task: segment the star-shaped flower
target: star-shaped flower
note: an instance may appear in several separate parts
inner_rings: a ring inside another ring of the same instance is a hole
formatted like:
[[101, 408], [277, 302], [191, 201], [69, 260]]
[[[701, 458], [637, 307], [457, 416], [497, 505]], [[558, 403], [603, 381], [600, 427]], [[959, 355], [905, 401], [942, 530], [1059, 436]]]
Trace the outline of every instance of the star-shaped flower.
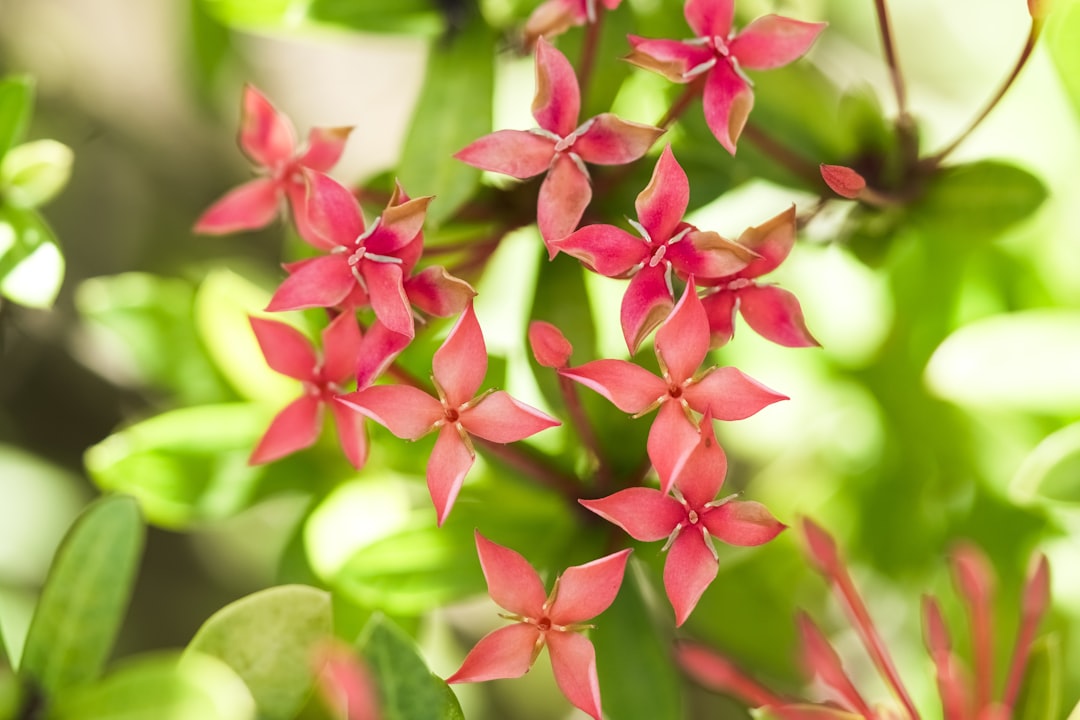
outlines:
[[501, 130], [476, 140], [453, 156], [473, 166], [523, 179], [547, 172], [539, 193], [537, 212], [539, 231], [553, 256], [552, 242], [567, 235], [575, 229], [591, 199], [590, 177], [585, 163], [620, 165], [641, 158], [663, 131], [654, 127], [622, 120], [609, 112], [598, 115], [579, 125], [580, 91], [574, 69], [564, 55], [542, 38], [536, 48], [537, 89], [531, 110], [540, 128], [527, 131]]
[[596, 720], [601, 719], [601, 704], [594, 646], [579, 632], [591, 626], [583, 624], [608, 608], [615, 599], [623, 579], [629, 548], [583, 565], [570, 567], [555, 582], [551, 594], [547, 596], [538, 574], [520, 554], [491, 541], [476, 532], [476, 543], [481, 564], [492, 600], [511, 614], [503, 617], [517, 622], [487, 634], [470, 652], [459, 670], [446, 679], [448, 683], [473, 682], [522, 676], [529, 670], [543, 647], [547, 646], [556, 682], [569, 701]]
[[279, 412], [253, 452], [250, 460], [251, 464], [267, 463], [312, 445], [317, 439], [322, 423], [323, 410], [328, 406], [334, 418], [340, 443], [349, 462], [358, 469], [366, 462], [367, 444], [361, 419], [333, 400], [344, 391], [344, 386], [353, 375], [361, 336], [353, 315], [341, 314], [322, 332], [323, 354], [318, 353], [303, 334], [291, 326], [276, 321], [252, 317], [250, 323], [269, 366], [278, 372], [301, 381], [303, 385], [303, 395]]
[[307, 221], [305, 206], [305, 183], [301, 173], [303, 168], [326, 172], [337, 163], [352, 127], [314, 128], [310, 131], [306, 148], [298, 150], [295, 130], [287, 117], [276, 110], [266, 97], [250, 84], [244, 90], [241, 112], [240, 146], [262, 177], [244, 184], [229, 192], [206, 210], [196, 223], [193, 231], [203, 234], [224, 234], [263, 227], [273, 221], [285, 200], [290, 205], [299, 235], [312, 242], [312, 233]]
[[698, 372], [709, 350], [708, 320], [691, 280], [676, 307], [657, 332], [655, 350], [661, 371], [661, 377], [631, 362], [615, 359], [600, 359], [574, 368], [560, 369], [560, 373], [600, 393], [623, 411], [639, 416], [659, 406], [647, 443], [648, 455], [660, 478], [661, 492], [668, 493], [674, 479], [699, 441], [697, 422], [691, 416], [690, 410], [721, 420], [739, 420], [753, 415], [763, 408], [787, 397], [768, 388], [733, 367], [714, 367]]
[[340, 402], [380, 423], [400, 438], [414, 440], [438, 429], [439, 434], [427, 467], [428, 488], [435, 506], [439, 525], [445, 522], [475, 456], [470, 434], [498, 444], [517, 441], [561, 423], [544, 413], [518, 401], [504, 391], [492, 391], [476, 396], [486, 374], [487, 354], [482, 332], [470, 303], [433, 358], [433, 382], [438, 394], [436, 398], [417, 388], [404, 385], [381, 385], [362, 389], [338, 398]]
[[737, 34], [732, 31], [734, 0], [687, 0], [684, 9], [685, 18], [695, 35], [694, 39], [683, 41], [629, 37], [633, 50], [626, 59], [633, 64], [658, 73], [677, 83], [688, 83], [706, 73], [703, 101], [706, 123], [721, 145], [732, 154], [753, 104], [752, 85], [742, 70], [765, 70], [787, 65], [807, 52], [826, 23], [810, 23], [776, 15], [761, 16]]
[[690, 455], [674, 482], [674, 497], [651, 488], [639, 487], [625, 489], [605, 498], [579, 501], [582, 505], [622, 528], [635, 539], [647, 542], [668, 538], [664, 577], [665, 589], [675, 612], [677, 626], [683, 624], [718, 571], [718, 556], [710, 536], [732, 545], [755, 546], [773, 540], [786, 526], [774, 518], [764, 506], [757, 502], [732, 500], [734, 496], [717, 499], [727, 468], [726, 456], [716, 440], [711, 417], [706, 413], [702, 421], [700, 442]]
[[545, 0], [530, 15], [524, 28], [525, 39], [530, 46], [540, 37], [549, 38], [562, 33], [571, 27], [596, 23], [600, 5], [609, 10], [616, 9], [622, 0]]

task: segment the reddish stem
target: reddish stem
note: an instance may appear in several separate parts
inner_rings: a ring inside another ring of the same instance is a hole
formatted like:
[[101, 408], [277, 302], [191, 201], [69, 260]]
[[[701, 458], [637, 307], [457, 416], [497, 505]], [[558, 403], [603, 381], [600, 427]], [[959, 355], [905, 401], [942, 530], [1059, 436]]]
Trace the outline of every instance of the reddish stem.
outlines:
[[689, 106], [697, 97], [703, 93], [705, 81], [705, 76], [703, 75], [687, 85], [683, 92], [676, 100], [657, 124], [656, 126], [666, 131], [684, 113]]
[[576, 384], [568, 378], [559, 373], [558, 378], [560, 391], [575, 431], [585, 447], [595, 459], [597, 463], [596, 476], [596, 489], [604, 495], [610, 490], [612, 481], [611, 470], [605, 459], [597, 436], [584, 410], [579, 397]]
[[595, 2], [596, 17], [594, 22], [587, 24], [578, 77], [579, 88], [581, 99], [586, 97], [595, 64], [595, 59], [599, 43], [604, 15], [604, 6], [599, 2]]
[[875, 0], [875, 6], [884, 52], [889, 69], [892, 83], [898, 106], [898, 116], [902, 118], [907, 116], [905, 85], [895, 49], [892, 31], [885, 0]]
[[1022, 618], [1007, 678], [1003, 702], [1006, 708], [1012, 709], [1017, 699], [1038, 625], [1049, 604], [1050, 591], [1049, 586], [1049, 568], [1045, 556], [1039, 556], [1036, 560], [1027, 582], [1022, 603]]

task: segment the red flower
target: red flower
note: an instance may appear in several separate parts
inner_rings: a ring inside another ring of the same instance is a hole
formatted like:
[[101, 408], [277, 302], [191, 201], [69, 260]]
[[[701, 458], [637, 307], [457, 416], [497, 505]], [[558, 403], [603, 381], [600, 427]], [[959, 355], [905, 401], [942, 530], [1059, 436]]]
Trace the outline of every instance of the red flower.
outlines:
[[597, 720], [601, 719], [601, 702], [593, 645], [579, 632], [591, 626], [582, 624], [607, 609], [614, 600], [622, 583], [629, 548], [583, 565], [570, 567], [555, 582], [551, 594], [545, 597], [544, 587], [537, 573], [520, 554], [486, 539], [476, 531], [476, 542], [481, 564], [492, 600], [512, 614], [506, 617], [517, 622], [489, 633], [470, 651], [459, 670], [446, 679], [448, 683], [473, 682], [522, 676], [529, 670], [543, 647], [547, 646], [557, 684], [570, 702]]
[[544, 413], [516, 400], [503, 391], [492, 391], [476, 396], [487, 370], [487, 354], [482, 332], [470, 304], [433, 358], [433, 381], [439, 396], [438, 400], [418, 388], [402, 385], [374, 386], [340, 397], [340, 402], [382, 424], [400, 438], [414, 440], [438, 429], [439, 435], [427, 467], [427, 483], [436, 509], [439, 526], [443, 523], [451, 509], [475, 455], [470, 434], [499, 444], [517, 441], [560, 423]]
[[622, 0], [546, 0], [531, 13], [524, 28], [525, 39], [531, 45], [538, 37], [552, 37], [562, 33], [571, 27], [595, 23], [598, 16], [598, 5], [601, 1], [606, 10], [616, 9]]
[[366, 462], [367, 443], [359, 417], [333, 401], [353, 374], [361, 336], [354, 317], [344, 314], [339, 316], [322, 331], [323, 355], [319, 355], [302, 333], [288, 325], [275, 321], [252, 317], [250, 323], [269, 366], [278, 372], [303, 382], [304, 394], [279, 412], [253, 452], [249, 462], [254, 465], [270, 462], [312, 445], [316, 441], [321, 427], [323, 409], [329, 407], [334, 417], [340, 443], [349, 462], [358, 469]]
[[341, 155], [352, 127], [314, 128], [310, 131], [307, 148], [298, 151], [295, 130], [287, 117], [277, 111], [267, 99], [254, 87], [246, 85], [244, 91], [241, 113], [240, 147], [263, 177], [244, 184], [232, 190], [206, 210], [196, 223], [193, 231], [204, 234], [225, 234], [264, 227], [275, 218], [284, 200], [288, 201], [300, 235], [311, 243], [312, 233], [307, 221], [305, 207], [305, 183], [301, 173], [303, 168], [326, 172], [337, 162]]
[[548, 172], [540, 188], [538, 203], [538, 226], [551, 255], [556, 254], [550, 243], [567, 235], [575, 229], [591, 199], [590, 177], [584, 162], [611, 165], [625, 164], [642, 157], [663, 131], [654, 127], [622, 120], [610, 113], [598, 115], [579, 125], [580, 97], [579, 85], [572, 66], [562, 53], [541, 38], [536, 49], [537, 90], [532, 107], [533, 115], [540, 127], [531, 131], [502, 130], [476, 140], [453, 156], [475, 167], [524, 179]]
[[610, 225], [593, 225], [587, 226], [552, 244], [554, 248], [572, 255], [600, 274], [610, 277], [630, 277], [631, 281], [622, 300], [621, 320], [624, 337], [632, 355], [648, 334], [667, 316], [674, 301], [671, 287], [673, 271], [684, 278], [693, 274], [697, 279], [730, 275], [743, 268], [756, 256], [751, 250], [726, 240], [715, 232], [703, 232], [682, 220], [690, 198], [687, 176], [667, 145], [656, 165], [650, 183], [637, 197], [635, 204], [639, 221], [629, 221], [638, 232], [637, 236]]
[[752, 85], [742, 70], [766, 70], [786, 65], [805, 54], [826, 23], [809, 23], [775, 15], [761, 16], [737, 34], [732, 32], [734, 0], [687, 0], [684, 9], [685, 17], [696, 38], [686, 41], [629, 37], [633, 50], [626, 59], [632, 63], [660, 74], [675, 82], [687, 83], [706, 73], [703, 101], [706, 123], [721, 145], [732, 154], [753, 104]]
[[669, 538], [664, 550], [669, 550], [664, 569], [665, 589], [675, 612], [677, 625], [682, 625], [693, 610], [704, 591], [717, 575], [718, 557], [709, 535], [732, 545], [747, 546], [760, 545], [775, 538], [785, 527], [760, 502], [734, 501], [732, 496], [716, 500], [728, 467], [725, 454], [716, 440], [711, 418], [706, 412], [701, 425], [701, 439], [674, 481], [675, 498], [652, 488], [627, 488], [605, 498], [578, 501], [584, 506], [622, 528], [635, 539], [648, 542]]
[[630, 362], [614, 359], [600, 359], [575, 368], [559, 369], [560, 373], [600, 393], [623, 411], [639, 416], [659, 406], [647, 443], [648, 455], [660, 478], [661, 492], [667, 493], [674, 479], [699, 441], [697, 422], [691, 418], [690, 410], [722, 420], [739, 420], [753, 415], [763, 408], [787, 397], [769, 389], [733, 367], [712, 368], [697, 372], [709, 350], [708, 320], [691, 282], [673, 311], [657, 332], [655, 349], [661, 372], [660, 377]]
[[756, 253], [758, 257], [738, 271], [720, 278], [705, 278], [698, 281], [700, 285], [711, 285], [716, 287], [701, 299], [708, 315], [713, 347], [718, 347], [728, 342], [734, 335], [734, 312], [739, 311], [752, 329], [768, 340], [787, 347], [807, 347], [820, 345], [807, 329], [799, 301], [793, 294], [774, 285], [756, 283], [755, 279], [772, 271], [787, 257], [793, 247], [796, 235], [796, 213], [793, 207], [758, 226], [747, 229], [738, 239], [738, 243]]

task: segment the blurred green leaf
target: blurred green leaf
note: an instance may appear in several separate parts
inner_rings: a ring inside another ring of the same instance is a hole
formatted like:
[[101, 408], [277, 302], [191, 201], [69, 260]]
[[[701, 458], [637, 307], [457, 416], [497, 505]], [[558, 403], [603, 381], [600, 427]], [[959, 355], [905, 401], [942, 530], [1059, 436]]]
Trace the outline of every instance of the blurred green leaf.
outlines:
[[442, 31], [445, 24], [433, 0], [364, 0], [360, 3], [353, 0], [312, 0], [307, 12], [311, 19], [343, 26], [360, 31], [436, 35]]
[[1012, 717], [1018, 720], [1043, 720], [1061, 717], [1062, 676], [1063, 664], [1060, 642], [1056, 635], [1048, 635], [1040, 638], [1034, 643], [1018, 699]]
[[24, 136], [33, 110], [34, 82], [29, 76], [21, 75], [0, 79], [0, 158], [4, 157], [8, 151]]
[[207, 3], [202, 0], [188, 0], [189, 31], [188, 35], [187, 56], [190, 62], [187, 66], [193, 68], [189, 75], [189, 81], [199, 102], [201, 108], [208, 111], [212, 109], [217, 82], [228, 62], [232, 44], [230, 31], [207, 11]]
[[132, 658], [99, 682], [64, 695], [47, 714], [49, 720], [200, 720], [255, 720], [255, 705], [246, 686], [233, 670], [216, 658], [196, 653], [165, 653]]
[[603, 698], [604, 714], [615, 720], [632, 720], [638, 718], [678, 720], [683, 717], [681, 709], [681, 685], [679, 675], [671, 655], [671, 638], [659, 631], [658, 624], [651, 615], [643, 594], [643, 567], [632, 558], [616, 601], [597, 620], [590, 636], [596, 649], [597, 667]]
[[329, 593], [307, 586], [293, 585], [275, 587], [252, 594], [221, 609], [206, 621], [189, 644], [185, 658], [193, 651], [213, 656], [222, 660], [243, 679], [255, 700], [260, 717], [275, 720], [291, 719], [303, 704], [313, 685], [313, 657], [318, 645], [332, 634], [331, 603]]
[[1073, 423], [1051, 434], [1038, 444], [1025, 459], [1013, 479], [1011, 489], [1016, 497], [1026, 501], [1039, 500], [1080, 506], [1080, 423]]
[[35, 208], [47, 203], [62, 190], [70, 178], [74, 155], [70, 148], [56, 140], [44, 139], [18, 145], [10, 150], [0, 162], [0, 194], [8, 204], [23, 208]]
[[413, 640], [383, 615], [377, 613], [368, 623], [358, 641], [358, 648], [369, 663], [380, 691], [382, 716], [385, 720], [463, 720], [464, 716], [454, 693], [442, 679], [432, 673], [419, 653]]
[[16, 303], [29, 307], [40, 308], [51, 308], [60, 289], [64, 277], [65, 263], [58, 243], [51, 229], [40, 215], [33, 211], [0, 205], [0, 294]]
[[27, 637], [20, 669], [21, 674], [32, 679], [48, 694], [52, 695], [71, 687], [91, 682], [98, 677], [110, 653], [128, 604], [143, 547], [145, 530], [135, 501], [131, 497], [109, 496], [92, 503], [74, 524], [58, 550], [36, 609]]
[[225, 25], [242, 28], [276, 28], [295, 27], [303, 20], [308, 0], [202, 0], [206, 11]]
[[480, 171], [451, 156], [473, 141], [491, 131], [493, 109], [495, 36], [482, 20], [476, 18], [448, 42], [433, 45], [430, 51], [423, 89], [415, 109], [403, 150], [398, 172], [402, 184], [411, 196], [436, 195], [427, 215], [428, 222], [436, 227], [452, 215], [473, 193], [479, 183]]
[[1055, 0], [1045, 28], [1045, 36], [1050, 56], [1077, 112], [1080, 113], [1080, 75], [1076, 72], [1080, 64], [1080, 3], [1076, 0]]

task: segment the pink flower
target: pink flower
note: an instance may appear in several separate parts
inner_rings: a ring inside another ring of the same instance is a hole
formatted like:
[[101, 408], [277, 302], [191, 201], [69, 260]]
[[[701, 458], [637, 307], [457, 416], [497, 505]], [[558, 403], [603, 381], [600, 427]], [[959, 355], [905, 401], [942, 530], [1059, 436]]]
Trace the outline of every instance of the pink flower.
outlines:
[[482, 332], [470, 303], [433, 358], [433, 382], [439, 397], [435, 398], [418, 388], [402, 385], [384, 385], [365, 388], [338, 398], [341, 403], [379, 422], [400, 438], [414, 440], [438, 429], [439, 434], [427, 467], [428, 486], [440, 526], [448, 515], [475, 456], [470, 434], [498, 444], [517, 441], [560, 423], [544, 413], [518, 401], [503, 391], [492, 391], [476, 396], [486, 374], [487, 356]]
[[582, 505], [620, 527], [637, 540], [651, 542], [666, 538], [668, 554], [664, 569], [664, 586], [675, 613], [677, 625], [682, 625], [690, 615], [704, 591], [718, 574], [718, 556], [710, 536], [732, 545], [755, 546], [770, 541], [785, 528], [762, 504], [750, 501], [735, 501], [732, 496], [716, 499], [725, 477], [727, 466], [725, 454], [716, 440], [711, 417], [706, 413], [702, 421], [700, 443], [690, 455], [674, 482], [675, 498], [652, 488], [639, 487], [625, 489], [605, 498], [579, 501]]
[[571, 27], [595, 23], [598, 17], [598, 5], [602, 2], [603, 7], [609, 10], [616, 9], [622, 0], [545, 0], [530, 15], [524, 28], [525, 41], [531, 46], [540, 36], [549, 38], [562, 33]]
[[706, 123], [721, 145], [732, 154], [753, 104], [752, 84], [742, 70], [766, 70], [786, 65], [805, 54], [826, 23], [809, 23], [775, 15], [761, 16], [737, 34], [732, 31], [734, 0], [687, 0], [684, 9], [685, 17], [696, 38], [685, 41], [629, 37], [633, 50], [626, 59], [633, 64], [658, 73], [677, 83], [688, 83], [705, 74], [703, 103]]
[[674, 302], [671, 286], [673, 272], [684, 278], [693, 275], [699, 279], [729, 275], [745, 267], [756, 255], [751, 251], [712, 232], [703, 232], [682, 220], [690, 198], [687, 176], [667, 146], [657, 162], [649, 185], [638, 195], [635, 204], [639, 221], [629, 221], [640, 235], [634, 235], [611, 225], [589, 225], [552, 244], [555, 249], [570, 254], [598, 273], [610, 277], [631, 277], [630, 283], [622, 300], [621, 320], [624, 337], [631, 354], [635, 353], [643, 340], [668, 314]]
[[796, 215], [793, 207], [758, 226], [747, 229], [738, 239], [738, 243], [756, 253], [758, 257], [743, 268], [725, 277], [700, 279], [698, 284], [715, 286], [714, 290], [705, 294], [702, 301], [708, 316], [713, 347], [718, 347], [728, 342], [734, 334], [734, 316], [737, 310], [758, 334], [775, 343], [789, 347], [820, 346], [806, 326], [800, 303], [793, 294], [774, 285], [757, 283], [755, 279], [772, 271], [787, 257], [793, 247], [796, 235]]
[[583, 565], [570, 567], [555, 582], [551, 594], [547, 596], [538, 574], [520, 554], [486, 539], [477, 530], [476, 541], [479, 557], [491, 597], [498, 605], [511, 613], [507, 618], [517, 622], [487, 634], [470, 652], [459, 670], [446, 679], [448, 683], [473, 682], [522, 676], [529, 670], [543, 647], [547, 646], [557, 684], [570, 702], [596, 720], [601, 719], [601, 702], [593, 644], [579, 633], [590, 626], [582, 624], [607, 609], [614, 600], [622, 583], [629, 548]]
[[573, 68], [565, 56], [542, 38], [536, 48], [537, 91], [532, 106], [533, 115], [540, 127], [531, 131], [502, 130], [476, 140], [453, 156], [472, 166], [525, 179], [547, 172], [538, 197], [538, 227], [552, 257], [555, 252], [550, 243], [574, 231], [591, 199], [590, 177], [584, 162], [611, 165], [625, 164], [642, 157], [662, 131], [658, 128], [622, 120], [610, 113], [598, 115], [579, 125], [580, 97], [579, 85]]
[[690, 410], [721, 420], [739, 420], [753, 415], [763, 408], [786, 397], [764, 386], [733, 367], [712, 368], [697, 372], [709, 350], [708, 320], [691, 282], [673, 311], [657, 332], [655, 349], [661, 372], [659, 377], [635, 364], [618, 359], [600, 359], [575, 368], [559, 369], [560, 373], [598, 392], [624, 411], [639, 416], [655, 408], [660, 408], [650, 430], [647, 445], [648, 455], [660, 478], [661, 492], [667, 493], [686, 460], [699, 443], [697, 421], [692, 418]]
[[322, 331], [323, 351], [321, 357], [299, 330], [280, 322], [252, 317], [250, 323], [269, 366], [278, 372], [303, 382], [303, 395], [279, 412], [253, 452], [249, 462], [254, 465], [270, 462], [312, 445], [319, 435], [324, 408], [329, 407], [334, 418], [340, 443], [349, 462], [358, 469], [364, 465], [367, 455], [367, 444], [362, 424], [357, 416], [334, 401], [335, 397], [344, 391], [343, 385], [352, 377], [361, 336], [354, 317], [342, 313]]
[[310, 131], [306, 149], [298, 150], [295, 130], [287, 117], [277, 111], [265, 97], [251, 85], [246, 85], [244, 91], [241, 113], [240, 147], [263, 177], [244, 184], [232, 190], [206, 210], [196, 223], [193, 231], [204, 234], [224, 234], [263, 227], [273, 221], [284, 201], [288, 200], [299, 235], [312, 242], [312, 233], [307, 221], [305, 207], [305, 183], [301, 173], [303, 168], [325, 172], [338, 162], [352, 127], [314, 128]]

